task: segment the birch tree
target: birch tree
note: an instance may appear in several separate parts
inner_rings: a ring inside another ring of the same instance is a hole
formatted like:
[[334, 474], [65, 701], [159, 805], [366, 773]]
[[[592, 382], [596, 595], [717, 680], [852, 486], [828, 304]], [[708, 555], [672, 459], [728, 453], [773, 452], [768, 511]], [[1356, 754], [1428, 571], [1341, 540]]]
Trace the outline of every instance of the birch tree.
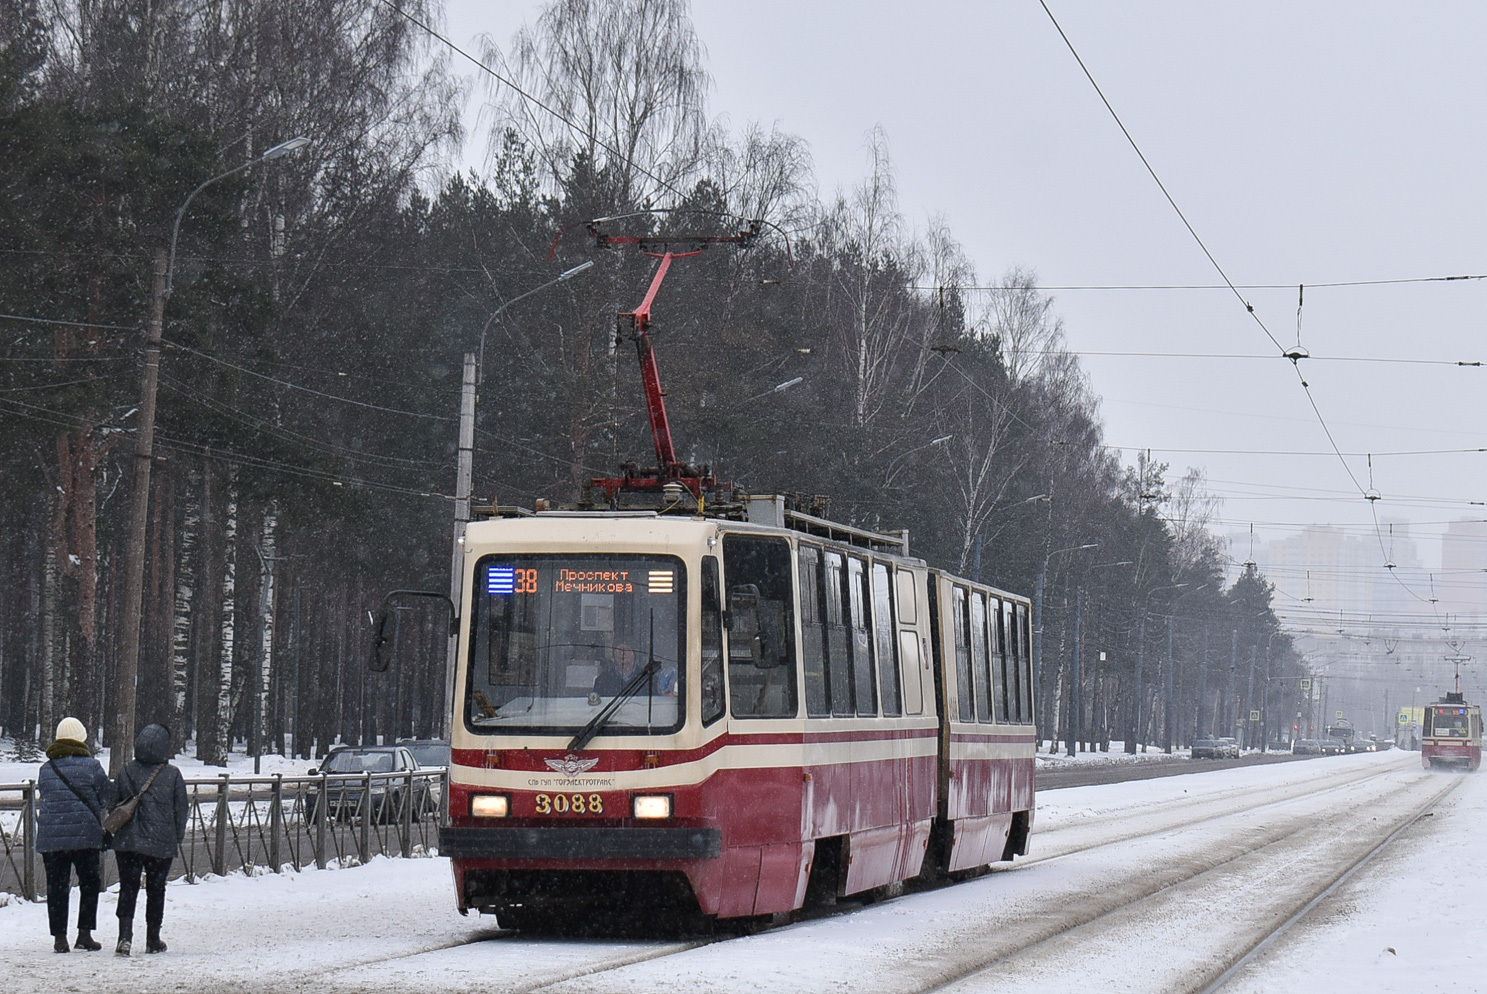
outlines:
[[211, 717], [199, 716], [201, 722], [212, 721], [215, 726], [214, 755], [203, 760], [211, 765], [225, 766], [231, 748], [233, 719], [234, 646], [236, 631], [236, 577], [238, 510], [237, 470], [235, 466], [228, 472], [224, 529], [225, 542], [220, 593], [221, 613], [215, 706]]
[[201, 526], [200, 489], [200, 474], [193, 471], [187, 474], [185, 505], [178, 537], [173, 616], [171, 631], [170, 668], [173, 727], [182, 741], [189, 733], [189, 724], [186, 720], [189, 706], [188, 695], [191, 671], [191, 639], [193, 620], [193, 603], [196, 587], [196, 550]]
[[260, 580], [258, 668], [255, 707], [256, 723], [252, 733], [256, 738], [255, 747], [262, 751], [264, 737], [269, 729], [267, 717], [274, 662], [273, 648], [275, 629], [275, 572], [274, 567], [278, 521], [277, 508], [271, 500], [263, 516], [259, 553], [262, 567]]
[[871, 425], [881, 412], [900, 401], [888, 384], [904, 372], [901, 359], [913, 340], [915, 314], [902, 290], [905, 284], [914, 282], [922, 268], [917, 247], [904, 237], [904, 220], [898, 211], [896, 190], [884, 132], [876, 127], [868, 137], [869, 177], [848, 196], [841, 196], [820, 229], [823, 252], [840, 260], [829, 277], [824, 308], [833, 315], [837, 348], [849, 382], [851, 422], [860, 429]]
[[709, 79], [701, 64], [705, 53], [692, 25], [685, 0], [555, 0], [546, 7], [535, 26], [521, 29], [507, 51], [487, 43], [484, 57], [542, 105], [513, 92], [499, 82], [490, 82], [491, 156], [502, 154], [506, 128], [515, 129], [542, 158], [551, 188], [557, 190], [581, 159], [601, 178], [617, 210], [662, 206], [675, 197], [701, 159], [706, 131], [705, 100]]

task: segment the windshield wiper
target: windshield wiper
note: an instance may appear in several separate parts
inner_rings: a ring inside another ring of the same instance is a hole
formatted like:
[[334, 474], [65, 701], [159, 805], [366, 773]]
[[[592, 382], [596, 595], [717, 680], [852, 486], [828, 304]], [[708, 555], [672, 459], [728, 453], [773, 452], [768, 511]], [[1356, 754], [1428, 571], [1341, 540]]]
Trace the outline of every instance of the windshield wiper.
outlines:
[[599, 711], [569, 743], [567, 748], [570, 752], [583, 750], [627, 701], [637, 693], [641, 685], [653, 676], [660, 662], [654, 654], [654, 612], [652, 610], [650, 628], [650, 644], [647, 664], [637, 671], [604, 708]]

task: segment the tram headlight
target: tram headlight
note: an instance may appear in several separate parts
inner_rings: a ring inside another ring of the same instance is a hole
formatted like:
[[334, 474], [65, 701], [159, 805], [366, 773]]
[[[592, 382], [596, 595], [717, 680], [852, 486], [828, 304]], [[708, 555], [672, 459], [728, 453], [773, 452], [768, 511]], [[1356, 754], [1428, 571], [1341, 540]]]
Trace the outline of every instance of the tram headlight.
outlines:
[[471, 817], [496, 818], [504, 818], [510, 815], [510, 797], [503, 794], [477, 794], [470, 797], [470, 813]]
[[672, 811], [672, 796], [664, 793], [659, 795], [633, 795], [632, 800], [632, 814], [635, 819], [666, 819], [671, 817]]

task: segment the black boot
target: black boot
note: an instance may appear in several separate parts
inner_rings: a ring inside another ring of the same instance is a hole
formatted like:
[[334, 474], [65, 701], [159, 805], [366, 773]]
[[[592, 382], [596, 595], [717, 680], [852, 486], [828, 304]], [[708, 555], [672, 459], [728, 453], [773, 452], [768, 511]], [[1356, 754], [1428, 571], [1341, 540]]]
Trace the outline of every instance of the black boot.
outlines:
[[151, 927], [147, 929], [147, 945], [146, 949], [147, 953], [162, 953], [167, 950], [167, 946], [160, 937], [160, 931], [158, 927]]
[[92, 938], [91, 934], [91, 930], [83, 929], [79, 929], [76, 940], [73, 946], [74, 949], [90, 951], [97, 951], [102, 948], [101, 944]]
[[119, 935], [115, 951], [118, 956], [129, 956], [131, 952], [132, 938], [132, 922], [126, 922], [121, 920], [119, 927]]
[[57, 953], [66, 953], [70, 951], [70, 947], [66, 939], [65, 935], [57, 935], [54, 940], [54, 951]]

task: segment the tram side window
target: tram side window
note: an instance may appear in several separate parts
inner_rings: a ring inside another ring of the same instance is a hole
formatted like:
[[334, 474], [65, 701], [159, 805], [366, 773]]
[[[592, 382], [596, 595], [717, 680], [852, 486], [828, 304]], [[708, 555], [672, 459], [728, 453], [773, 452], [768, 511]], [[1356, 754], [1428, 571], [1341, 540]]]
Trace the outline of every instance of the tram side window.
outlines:
[[987, 626], [987, 607], [985, 595], [979, 591], [972, 591], [970, 599], [970, 632], [972, 673], [976, 707], [976, 720], [987, 722], [992, 720], [988, 661]]
[[701, 716], [703, 725], [709, 725], [721, 717], [725, 710], [723, 665], [721, 593], [717, 557], [707, 556], [702, 560], [701, 607]]
[[1032, 697], [1032, 681], [1028, 619], [1027, 608], [1019, 603], [1015, 608], [1014, 636], [1012, 640], [1019, 689], [1018, 699], [1019, 703], [1017, 720], [1021, 723], [1031, 723], [1033, 714]]
[[1008, 626], [1010, 603], [992, 598], [989, 618], [992, 641], [993, 664], [992, 670], [998, 682], [995, 692], [996, 720], [1002, 723], [1012, 721], [1013, 699], [1011, 695], [1013, 666], [1008, 643]]
[[736, 717], [793, 717], [797, 710], [792, 601], [794, 596], [790, 547], [783, 538], [730, 535], [724, 539], [724, 566], [728, 595], [728, 679], [732, 713]]
[[882, 710], [885, 715], [896, 716], [902, 713], [899, 679], [900, 670], [893, 624], [894, 608], [887, 564], [874, 563], [872, 569], [872, 583], [874, 602], [874, 622], [879, 678], [881, 687]]
[[844, 600], [848, 608], [851, 634], [851, 652], [856, 708], [856, 714], [865, 716], [877, 714], [876, 677], [873, 658], [873, 640], [868, 612], [868, 580], [865, 561], [855, 556], [849, 556], [847, 560], [847, 588]]
[[853, 688], [848, 647], [848, 634], [843, 599], [845, 589], [843, 556], [837, 552], [824, 551], [822, 565], [822, 584], [827, 650], [828, 678], [827, 682], [831, 714], [838, 716], [853, 716], [856, 712], [852, 692]]
[[820, 549], [802, 544], [798, 549], [799, 563], [798, 574], [802, 644], [807, 714], [813, 716], [828, 716], [830, 712], [827, 684], [824, 617], [821, 606], [820, 575]]
[[958, 713], [960, 721], [975, 721], [975, 704], [972, 690], [969, 605], [965, 588], [954, 585], [952, 595], [952, 625], [954, 632], [956, 672], [957, 678]]

